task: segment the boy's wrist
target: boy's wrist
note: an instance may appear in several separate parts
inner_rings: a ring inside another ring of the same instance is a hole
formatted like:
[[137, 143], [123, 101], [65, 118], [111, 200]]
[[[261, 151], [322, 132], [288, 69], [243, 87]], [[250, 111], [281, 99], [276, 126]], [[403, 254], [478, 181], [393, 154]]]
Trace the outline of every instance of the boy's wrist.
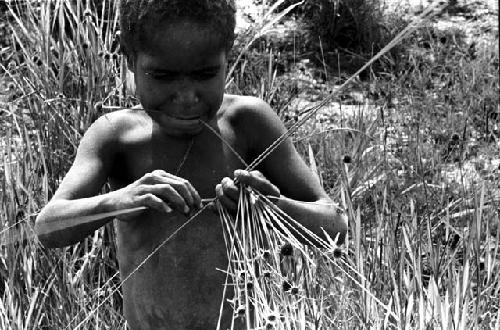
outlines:
[[98, 212], [109, 212], [116, 211], [121, 209], [121, 202], [122, 198], [120, 196], [120, 189], [118, 190], [111, 191], [105, 194], [101, 195], [102, 199], [99, 202], [99, 204], [97, 208]]

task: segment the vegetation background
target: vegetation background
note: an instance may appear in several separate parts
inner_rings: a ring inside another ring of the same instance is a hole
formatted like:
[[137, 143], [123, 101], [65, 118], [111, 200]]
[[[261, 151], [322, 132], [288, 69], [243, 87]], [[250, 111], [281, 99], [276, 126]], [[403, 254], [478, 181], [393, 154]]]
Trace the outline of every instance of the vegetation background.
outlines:
[[[352, 270], [330, 269], [327, 277], [333, 279], [332, 299], [322, 312], [340, 328], [453, 329], [500, 329], [499, 221], [500, 187], [498, 4], [491, 2], [449, 0], [447, 7], [360, 76], [348, 89], [335, 95], [335, 88], [379, 50], [419, 12], [426, 1], [396, 3], [371, 0], [240, 1], [237, 43], [231, 59], [227, 88], [231, 92], [255, 95], [268, 101], [289, 127], [303, 116], [305, 109], [334, 94], [333, 100], [293, 136], [294, 143], [321, 179], [329, 194], [349, 210], [349, 239], [340, 257]], [[82, 133], [99, 115], [135, 103], [129, 77], [118, 48], [119, 31], [115, 1], [28, 1], [0, 1], [0, 329], [73, 329], [88, 316], [83, 329], [124, 329], [119, 291], [104, 302], [118, 281], [112, 226], [107, 226], [75, 246], [56, 250], [43, 249], [32, 232], [35, 215], [53, 194], [72, 161]]]

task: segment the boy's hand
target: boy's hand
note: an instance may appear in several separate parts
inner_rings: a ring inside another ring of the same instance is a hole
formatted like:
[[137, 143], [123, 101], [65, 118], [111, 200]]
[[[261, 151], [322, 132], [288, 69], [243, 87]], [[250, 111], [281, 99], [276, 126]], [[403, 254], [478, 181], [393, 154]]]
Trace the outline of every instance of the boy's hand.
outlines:
[[[256, 190], [265, 195], [279, 197], [280, 195], [280, 190], [268, 180], [267, 180], [261, 172], [255, 170], [250, 172], [243, 170], [236, 170], [234, 173], [234, 177], [237, 182], [248, 186]], [[221, 203], [229, 210], [233, 212], [237, 210], [239, 195], [239, 190], [233, 179], [226, 177], [216, 187], [216, 195]]]
[[[121, 189], [116, 191], [118, 209], [124, 209], [145, 206], [160, 212], [169, 213], [174, 209], [183, 214], [188, 214], [192, 209], [201, 208], [201, 199], [198, 193], [189, 181], [166, 172], [162, 170], [157, 170], [146, 174], [142, 177], [129, 185]], [[136, 214], [119, 217], [120, 220], [126, 221]]]

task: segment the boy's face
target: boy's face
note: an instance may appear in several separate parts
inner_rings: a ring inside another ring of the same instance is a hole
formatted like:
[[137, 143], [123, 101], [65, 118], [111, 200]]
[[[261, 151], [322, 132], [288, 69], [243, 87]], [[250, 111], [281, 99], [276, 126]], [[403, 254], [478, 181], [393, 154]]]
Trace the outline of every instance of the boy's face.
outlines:
[[143, 49], [137, 51], [132, 69], [135, 75], [136, 91], [143, 107], [150, 115], [164, 130], [168, 134], [174, 136], [191, 136], [199, 133], [204, 126], [199, 120], [208, 121], [214, 117], [223, 100], [226, 69], [226, 53], [218, 37], [205, 26], [188, 21], [181, 21], [176, 23], [163, 24], [155, 29], [149, 29], [150, 33]]

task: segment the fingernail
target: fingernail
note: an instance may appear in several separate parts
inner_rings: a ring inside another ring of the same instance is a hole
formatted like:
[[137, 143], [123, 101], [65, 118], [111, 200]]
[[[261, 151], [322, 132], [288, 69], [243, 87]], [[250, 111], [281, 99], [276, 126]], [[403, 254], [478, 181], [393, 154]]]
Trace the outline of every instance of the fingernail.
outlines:
[[185, 214], [189, 213], [190, 209], [187, 205], [184, 207], [184, 213], [187, 213]]

